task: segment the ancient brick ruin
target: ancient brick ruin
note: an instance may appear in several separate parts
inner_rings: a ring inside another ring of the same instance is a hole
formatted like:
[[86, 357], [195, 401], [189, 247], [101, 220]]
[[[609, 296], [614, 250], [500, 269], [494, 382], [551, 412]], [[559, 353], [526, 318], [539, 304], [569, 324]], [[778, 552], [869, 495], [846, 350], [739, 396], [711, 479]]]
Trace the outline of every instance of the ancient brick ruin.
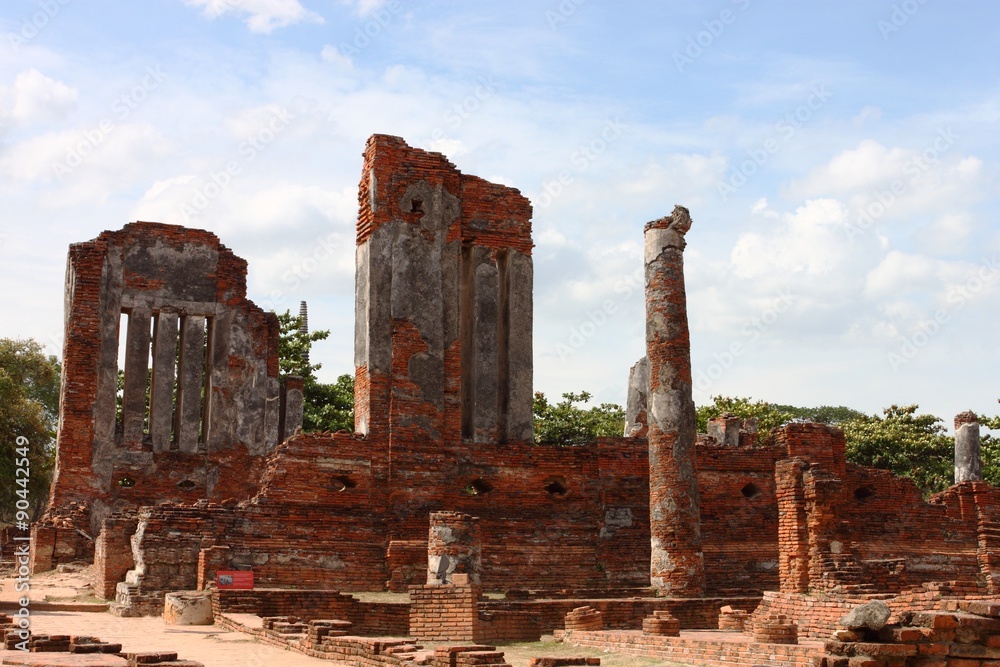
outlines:
[[[314, 651], [340, 655], [357, 647], [340, 622], [359, 635], [399, 634], [425, 640], [497, 643], [563, 630], [617, 647], [643, 628], [656, 646], [687, 646], [675, 629], [734, 627], [774, 641], [830, 637], [844, 611], [876, 594], [889, 599], [894, 611], [939, 611], [998, 594], [999, 492], [979, 480], [978, 425], [965, 414], [956, 419], [956, 485], [925, 502], [911, 481], [846, 463], [843, 432], [827, 425], [792, 422], [762, 443], [754, 422], [726, 415], [710, 422], [707, 434], [696, 434], [682, 256], [691, 216], [683, 207], [645, 227], [647, 354], [630, 372], [626, 435], [567, 448], [536, 446], [532, 437], [532, 274], [531, 205], [518, 191], [460, 173], [444, 156], [409, 147], [399, 138], [375, 134], [365, 148], [357, 227], [355, 432], [295, 434], [301, 422], [301, 382], [277, 376], [277, 321], [245, 299], [245, 265], [208, 232], [140, 222], [71, 248], [67, 281], [67, 328], [57, 477], [46, 519], [35, 528], [34, 568], [94, 557], [99, 588], [119, 615], [159, 614], [168, 591], [210, 588], [219, 570], [253, 570], [255, 590], [216, 590], [216, 617], [248, 612], [266, 620], [251, 632], [275, 641], [294, 633]], [[360, 602], [350, 591], [409, 591], [409, 602]], [[121, 416], [115, 417], [115, 378], [120, 355], [125, 359]], [[483, 599], [483, 591], [506, 591], [504, 600]], [[796, 664], [804, 647], [781, 649]]]

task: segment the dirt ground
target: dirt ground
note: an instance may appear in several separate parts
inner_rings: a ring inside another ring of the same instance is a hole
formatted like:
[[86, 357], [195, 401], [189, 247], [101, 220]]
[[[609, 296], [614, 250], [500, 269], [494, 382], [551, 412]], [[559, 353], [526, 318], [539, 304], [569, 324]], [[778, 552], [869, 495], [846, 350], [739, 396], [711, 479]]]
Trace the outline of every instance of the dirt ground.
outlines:
[[[207, 667], [257, 667], [280, 664], [284, 667], [303, 667], [309, 665], [345, 665], [349, 664], [314, 658], [257, 642], [254, 638], [216, 626], [167, 626], [160, 617], [120, 618], [105, 612], [49, 611], [38, 610], [31, 614], [31, 628], [34, 633], [92, 635], [108, 642], [122, 643], [124, 651], [176, 651], [180, 658], [202, 662]], [[555, 642], [550, 635], [541, 642], [511, 644], [499, 647], [512, 667], [526, 667], [531, 657], [556, 656], [578, 656], [601, 657], [603, 667], [649, 667], [675, 664], [660, 660], [613, 653]], [[35, 602], [76, 603], [102, 602], [95, 596], [91, 580], [92, 567], [70, 565], [31, 577], [30, 599]], [[0, 581], [0, 601], [15, 602], [22, 594], [15, 590], [9, 570]], [[0, 650], [0, 658], [10, 653]]]

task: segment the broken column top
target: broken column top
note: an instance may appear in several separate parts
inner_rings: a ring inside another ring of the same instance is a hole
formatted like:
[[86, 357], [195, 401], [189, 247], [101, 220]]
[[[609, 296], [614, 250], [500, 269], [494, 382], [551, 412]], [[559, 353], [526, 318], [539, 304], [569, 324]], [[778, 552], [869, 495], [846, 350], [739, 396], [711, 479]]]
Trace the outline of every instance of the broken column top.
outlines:
[[670, 215], [645, 223], [644, 232], [647, 240], [645, 244], [646, 254], [644, 259], [647, 263], [656, 258], [649, 253], [658, 253], [667, 248], [674, 248], [682, 250], [686, 247], [685, 236], [691, 226], [692, 222], [688, 208], [676, 204], [673, 211]]
[[531, 238], [531, 203], [517, 189], [490, 182], [476, 176], [464, 174], [442, 154], [411, 147], [400, 137], [375, 133], [368, 139], [364, 153], [364, 167], [359, 190], [359, 214], [357, 226], [357, 244], [361, 244], [378, 228], [394, 220], [427, 226], [422, 218], [432, 207], [432, 200], [440, 201], [449, 194], [460, 199], [460, 223], [455, 231], [462, 242], [496, 248], [511, 248], [530, 256], [533, 245]]
[[962, 426], [966, 424], [979, 424], [979, 420], [977, 415], [973, 411], [969, 410], [956, 415], [954, 419], [954, 426], [957, 431]]

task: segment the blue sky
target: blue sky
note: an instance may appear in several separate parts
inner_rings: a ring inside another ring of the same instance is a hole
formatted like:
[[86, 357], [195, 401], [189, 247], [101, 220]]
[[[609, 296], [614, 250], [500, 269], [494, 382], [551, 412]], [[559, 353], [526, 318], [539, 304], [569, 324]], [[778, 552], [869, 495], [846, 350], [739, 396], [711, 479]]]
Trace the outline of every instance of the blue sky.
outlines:
[[643, 354], [642, 225], [683, 203], [694, 218], [686, 258], [696, 403], [721, 393], [801, 405], [844, 404], [873, 413], [892, 403], [915, 403], [947, 420], [963, 409], [996, 413], [1000, 228], [996, 225], [1000, 106], [1000, 4], [986, 2], [926, 0], [807, 3], [720, 0], [704, 3], [561, 1], [408, 2], [403, 0], [145, 0], [141, 3], [71, 0], [8, 1], [0, 11], [0, 276], [0, 336], [35, 336], [58, 353], [62, 326], [62, 292], [67, 246], [140, 218], [210, 229], [249, 264], [250, 297], [262, 306], [293, 310], [306, 298], [312, 326], [333, 331], [313, 352], [328, 379], [352, 370], [354, 219], [363, 145], [372, 132], [398, 134], [414, 146], [442, 151], [463, 171], [519, 188], [535, 204], [535, 385], [550, 395], [587, 389], [600, 400], [623, 402], [628, 367]]

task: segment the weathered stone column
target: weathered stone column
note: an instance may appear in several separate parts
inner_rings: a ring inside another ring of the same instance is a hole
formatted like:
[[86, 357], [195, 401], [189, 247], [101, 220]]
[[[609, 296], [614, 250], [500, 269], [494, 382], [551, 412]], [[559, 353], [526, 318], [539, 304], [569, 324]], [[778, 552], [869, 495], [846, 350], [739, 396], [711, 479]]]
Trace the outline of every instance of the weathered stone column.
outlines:
[[427, 585], [436, 585], [452, 583], [453, 575], [457, 573], [468, 575], [468, 584], [477, 586], [480, 582], [481, 562], [481, 537], [478, 523], [479, 519], [461, 512], [440, 511], [430, 513], [430, 526], [428, 544], [428, 562]]
[[955, 436], [955, 449], [954, 480], [956, 484], [971, 481], [982, 481], [980, 447], [980, 427], [977, 415], [970, 410], [957, 415], [954, 420]]
[[649, 387], [649, 365], [648, 360], [645, 356], [631, 367], [629, 374], [626, 408], [626, 423], [623, 436], [642, 438], [647, 437], [648, 431], [647, 404], [647, 394]]
[[700, 534], [700, 511], [695, 459], [696, 414], [692, 394], [690, 347], [683, 266], [684, 236], [692, 224], [688, 210], [678, 205], [670, 216], [647, 223], [645, 230], [645, 251], [646, 341], [649, 366], [648, 429], [650, 480], [651, 584], [665, 594], [681, 597], [698, 597], [704, 592], [704, 570]]

